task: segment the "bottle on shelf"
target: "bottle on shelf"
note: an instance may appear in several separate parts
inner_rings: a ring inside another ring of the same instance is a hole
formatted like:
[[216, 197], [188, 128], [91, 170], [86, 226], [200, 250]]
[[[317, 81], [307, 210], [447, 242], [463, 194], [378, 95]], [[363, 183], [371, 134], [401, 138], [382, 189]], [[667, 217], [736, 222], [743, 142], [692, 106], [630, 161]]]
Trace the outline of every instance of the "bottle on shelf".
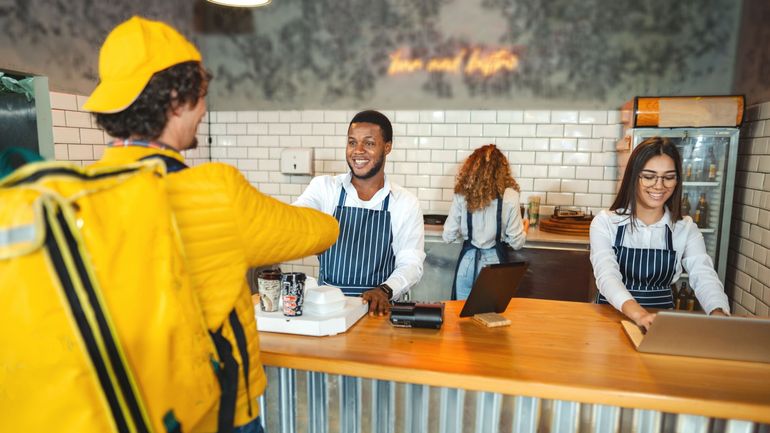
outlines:
[[679, 310], [683, 310], [687, 308], [688, 299], [689, 299], [687, 284], [685, 281], [682, 281], [675, 300], [674, 299], [675, 305], [675, 309]]
[[676, 309], [677, 301], [679, 294], [679, 290], [676, 283], [674, 283], [670, 285], [670, 287], [672, 291], [672, 301], [674, 305], [675, 310]]
[[687, 293], [687, 297], [686, 308], [683, 308], [689, 311], [695, 311], [696, 309], [696, 303], [697, 301], [694, 292], [691, 287], [688, 287]]
[[718, 162], [715, 156], [714, 152], [714, 148], [712, 145], [709, 149], [708, 156], [706, 160], [705, 164], [708, 164], [707, 180], [712, 182], [717, 180], [716, 179], [718, 164]]
[[691, 160], [692, 164], [692, 172], [690, 180], [696, 182], [704, 181], [705, 177], [703, 171], [705, 159], [704, 150], [700, 143], [699, 144], [694, 145], [692, 155], [693, 155]]
[[708, 228], [708, 202], [707, 204], [705, 193], [701, 193], [693, 218], [694, 221], [699, 228]]
[[692, 148], [692, 144], [686, 136], [681, 142], [682, 146], [682, 155], [683, 177], [683, 181], [690, 181], [692, 176], [692, 156], [693, 151]]
[[689, 199], [689, 195], [688, 193], [684, 193], [681, 205], [681, 212], [682, 216], [685, 216], [690, 215], [691, 208], [691, 204]]

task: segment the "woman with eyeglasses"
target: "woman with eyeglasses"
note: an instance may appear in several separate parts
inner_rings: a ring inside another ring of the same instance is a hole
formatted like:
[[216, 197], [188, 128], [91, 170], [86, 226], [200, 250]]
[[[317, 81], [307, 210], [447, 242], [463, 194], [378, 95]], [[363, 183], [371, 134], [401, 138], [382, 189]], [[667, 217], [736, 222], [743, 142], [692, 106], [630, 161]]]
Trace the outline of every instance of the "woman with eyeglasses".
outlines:
[[656, 315], [647, 309], [673, 309], [671, 284], [677, 280], [683, 271], [688, 272], [689, 283], [701, 305], [708, 314], [729, 315], [728, 299], [707, 252], [702, 234], [690, 216], [681, 215], [682, 171], [681, 156], [673, 142], [667, 138], [651, 137], [639, 144], [631, 153], [618, 194], [611, 207], [595, 217], [590, 228], [590, 256], [598, 288], [597, 303], [612, 305], [641, 327], [648, 329]]

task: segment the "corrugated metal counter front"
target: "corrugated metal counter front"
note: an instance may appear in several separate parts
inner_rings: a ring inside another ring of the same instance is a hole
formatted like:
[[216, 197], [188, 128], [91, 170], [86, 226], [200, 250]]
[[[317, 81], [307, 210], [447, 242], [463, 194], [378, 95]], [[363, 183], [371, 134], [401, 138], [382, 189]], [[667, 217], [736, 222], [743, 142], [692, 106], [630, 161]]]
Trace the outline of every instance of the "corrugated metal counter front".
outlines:
[[268, 369], [269, 387], [262, 401], [269, 431], [350, 432], [462, 432], [613, 432], [617, 431], [752, 432], [766, 428], [753, 422], [770, 423], [770, 364], [726, 361], [636, 353], [620, 326], [621, 315], [608, 306], [569, 302], [514, 298], [504, 315], [512, 321], [512, 326], [488, 329], [458, 315], [463, 302], [447, 302], [444, 326], [439, 330], [393, 328], [385, 317], [364, 317], [345, 334], [319, 338], [260, 332], [262, 359]]

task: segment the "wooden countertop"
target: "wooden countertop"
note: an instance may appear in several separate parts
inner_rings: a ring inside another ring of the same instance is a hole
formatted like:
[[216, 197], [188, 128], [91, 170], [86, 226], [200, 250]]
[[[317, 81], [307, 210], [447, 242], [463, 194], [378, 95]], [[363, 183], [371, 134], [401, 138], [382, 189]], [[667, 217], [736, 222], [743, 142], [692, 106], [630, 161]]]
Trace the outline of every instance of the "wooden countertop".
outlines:
[[[588, 236], [579, 236], [559, 234], [540, 231], [538, 227], [534, 227], [529, 229], [527, 233], [527, 239], [525, 247], [534, 245], [549, 244], [562, 244], [573, 245], [577, 247], [589, 246], [589, 240]], [[443, 226], [439, 225], [425, 224], [425, 233], [426, 237], [441, 237], [443, 232]]]
[[310, 337], [260, 332], [261, 355], [264, 365], [429, 385], [653, 410], [770, 423], [770, 364], [715, 360], [639, 353], [634, 350], [619, 323], [621, 315], [609, 306], [533, 299], [513, 298], [504, 315], [512, 321], [511, 327], [486, 328], [467, 318], [459, 319], [462, 301], [446, 302], [444, 326], [439, 330], [394, 328], [390, 325], [387, 317], [364, 317], [345, 334], [328, 337]]

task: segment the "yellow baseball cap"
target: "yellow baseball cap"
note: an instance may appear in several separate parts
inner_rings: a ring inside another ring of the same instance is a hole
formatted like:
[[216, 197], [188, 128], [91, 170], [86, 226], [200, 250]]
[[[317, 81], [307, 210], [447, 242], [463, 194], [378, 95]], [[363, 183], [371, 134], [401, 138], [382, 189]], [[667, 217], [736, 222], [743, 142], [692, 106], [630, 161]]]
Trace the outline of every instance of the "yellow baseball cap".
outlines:
[[99, 83], [83, 106], [86, 111], [101, 113], [113, 113], [123, 111], [135, 101], [154, 74], [177, 64], [189, 61], [201, 61], [201, 55], [194, 45], [172, 27], [162, 22], [150, 20], [135, 16], [113, 28], [101, 48], [99, 59]]

